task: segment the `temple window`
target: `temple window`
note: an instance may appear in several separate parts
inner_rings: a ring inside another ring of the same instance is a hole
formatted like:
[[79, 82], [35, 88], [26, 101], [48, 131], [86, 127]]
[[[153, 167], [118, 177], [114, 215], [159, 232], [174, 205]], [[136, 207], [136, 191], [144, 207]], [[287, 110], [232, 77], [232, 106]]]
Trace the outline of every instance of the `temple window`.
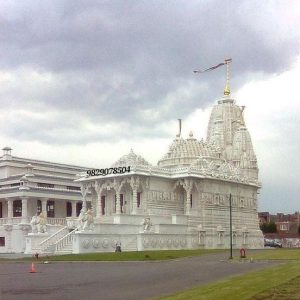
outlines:
[[67, 186], [68, 191], [69, 190], [76, 191], [80, 191], [80, 187], [72, 186]]
[[121, 213], [123, 213], [123, 205], [124, 203], [123, 198], [123, 194], [120, 194], [120, 201]]
[[39, 215], [42, 211], [42, 204], [41, 200], [37, 200], [37, 212]]
[[140, 207], [141, 201], [141, 192], [137, 192], [137, 207]]
[[77, 202], [76, 205], [76, 216], [78, 217], [82, 208], [82, 202]]
[[190, 194], [190, 207], [192, 208], [193, 207], [193, 203], [192, 194]]
[[105, 196], [101, 196], [101, 214], [104, 215], [105, 215]]
[[237, 234], [238, 233], [234, 232], [232, 234], [232, 244], [235, 245], [236, 245], [237, 241]]
[[0, 237], [0, 247], [5, 247], [5, 237]]
[[20, 200], [16, 200], [14, 201], [13, 202], [13, 217], [21, 217], [22, 215], [22, 201]]
[[47, 200], [47, 217], [49, 217], [54, 218], [55, 216], [55, 204], [53, 200], [49, 200], [48, 202]]
[[67, 217], [71, 217], [72, 215], [72, 203], [68, 201], [67, 203], [66, 201], [66, 215]]
[[199, 230], [198, 235], [198, 244], [201, 245], [205, 245], [205, 232], [200, 232]]
[[54, 184], [44, 183], [37, 183], [38, 188], [39, 187], [48, 188], [54, 188]]
[[244, 232], [242, 233], [243, 237], [243, 244], [247, 244], [247, 239], [248, 235], [247, 232]]

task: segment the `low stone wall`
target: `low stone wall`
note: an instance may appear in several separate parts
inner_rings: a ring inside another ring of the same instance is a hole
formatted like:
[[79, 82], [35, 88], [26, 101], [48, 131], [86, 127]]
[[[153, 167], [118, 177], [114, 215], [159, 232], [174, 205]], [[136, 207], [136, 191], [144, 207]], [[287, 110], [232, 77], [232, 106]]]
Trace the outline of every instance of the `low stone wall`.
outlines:
[[[201, 237], [201, 236], [198, 232], [173, 234], [167, 233], [153, 233], [155, 232], [132, 234], [102, 234], [90, 232], [75, 232], [73, 240], [73, 253], [107, 252], [114, 252], [117, 244], [121, 244], [122, 251], [134, 251], [157, 250], [169, 250], [192, 249], [197, 249], [201, 248], [210, 249], [229, 249], [230, 245], [228, 234], [223, 241], [220, 242], [217, 236], [209, 234]], [[245, 248], [248, 249], [258, 249], [263, 248], [263, 240], [258, 236], [252, 234], [249, 238], [249, 243], [243, 244], [241, 239], [236, 240], [232, 247], [235, 249]]]

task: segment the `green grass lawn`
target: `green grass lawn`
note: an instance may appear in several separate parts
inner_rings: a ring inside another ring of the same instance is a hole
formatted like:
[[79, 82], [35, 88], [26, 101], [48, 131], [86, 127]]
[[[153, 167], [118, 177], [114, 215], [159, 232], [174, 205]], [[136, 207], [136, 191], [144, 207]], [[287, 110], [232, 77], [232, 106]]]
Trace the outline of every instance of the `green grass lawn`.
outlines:
[[300, 299], [300, 276], [299, 276], [295, 278], [294, 278], [286, 283], [279, 285], [275, 287], [262, 292], [258, 294], [251, 298], [251, 300], [263, 300], [267, 299], [280, 300], [293, 300]]
[[[40, 256], [38, 261], [42, 262], [46, 260], [49, 261], [140, 261], [163, 260], [176, 259], [180, 258], [196, 256], [209, 254], [218, 253], [226, 251], [226, 250], [197, 249], [195, 250], [174, 250], [152, 251], [147, 251], [125, 252], [117, 253], [113, 252], [105, 253], [98, 253], [76, 254], [61, 255], [51, 256]], [[31, 261], [32, 259], [36, 260], [32, 257], [25, 257], [27, 258], [15, 259], [0, 259], [3, 261]]]
[[[234, 277], [211, 284], [200, 286], [168, 297], [156, 298], [162, 300], [181, 300], [185, 299], [194, 300], [230, 300], [237, 299], [235, 300], [258, 299], [300, 299], [300, 298], [291, 298], [290, 296], [293, 291], [299, 293], [300, 262], [294, 262], [292, 263], [288, 263], [275, 267], [265, 269], [261, 271], [251, 272], [244, 275]], [[280, 294], [282, 298], [273, 298], [279, 296]]]
[[300, 260], [300, 249], [292, 249], [281, 248], [277, 249], [267, 249], [263, 251], [255, 251], [251, 252], [246, 256], [249, 258], [251, 257], [256, 260]]
[[215, 253], [225, 251], [223, 250], [212, 250], [199, 249], [195, 250], [176, 250], [154, 251], [144, 251], [113, 253], [100, 253], [76, 254], [53, 256], [48, 259], [51, 261], [136, 261], [159, 260], [164, 260], [195, 256]]
[[[284, 265], [265, 269], [261, 271], [257, 271], [224, 280], [219, 282], [198, 287], [167, 297], [159, 298], [164, 300], [171, 299], [180, 300], [178, 299], [203, 300], [215, 300], [220, 299], [224, 300], [235, 299], [239, 300], [248, 299], [258, 300], [267, 299], [285, 300], [300, 299], [300, 249], [268, 249], [261, 251], [249, 251], [247, 254], [247, 259], [253, 258], [255, 260], [280, 260], [284, 262]], [[236, 255], [234, 258], [237, 260], [240, 258]]]

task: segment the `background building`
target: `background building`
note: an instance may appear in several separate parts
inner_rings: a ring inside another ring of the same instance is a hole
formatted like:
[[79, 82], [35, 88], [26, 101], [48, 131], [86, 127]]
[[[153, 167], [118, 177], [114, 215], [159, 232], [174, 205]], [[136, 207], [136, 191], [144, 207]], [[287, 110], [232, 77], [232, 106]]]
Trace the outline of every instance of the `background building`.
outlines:
[[[282, 214], [284, 213], [271, 214], [268, 212], [259, 212], [258, 215], [259, 215], [260, 227], [265, 231], [264, 234], [265, 239], [270, 240], [275, 240], [280, 241], [283, 247], [295, 247], [300, 248], [300, 215], [298, 211], [293, 214]], [[274, 230], [268, 230], [268, 226], [271, 223], [275, 224]]]
[[47, 218], [48, 228], [49, 232], [54, 232], [66, 224], [66, 217], [75, 217], [79, 214], [82, 204], [82, 198], [80, 190], [80, 185], [74, 181], [76, 174], [87, 169], [81, 167], [16, 157], [11, 154], [12, 149], [5, 146], [0, 162], [0, 252], [24, 252], [25, 248], [25, 237], [31, 229], [30, 221], [33, 216], [43, 211]]

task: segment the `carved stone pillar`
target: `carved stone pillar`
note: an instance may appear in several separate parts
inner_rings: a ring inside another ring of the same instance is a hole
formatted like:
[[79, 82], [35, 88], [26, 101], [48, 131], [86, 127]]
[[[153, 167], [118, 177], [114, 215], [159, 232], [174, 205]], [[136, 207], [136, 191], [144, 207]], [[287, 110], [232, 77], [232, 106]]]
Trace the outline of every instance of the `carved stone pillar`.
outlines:
[[133, 194], [132, 205], [132, 214], [136, 214], [137, 212], [137, 192], [140, 184], [140, 180], [139, 177], [136, 177], [132, 176], [130, 180], [130, 184], [132, 189]]
[[183, 187], [186, 192], [186, 202], [185, 204], [186, 206], [185, 212], [188, 216], [190, 213], [190, 196], [192, 191], [193, 185], [193, 181], [190, 179], [185, 179], [183, 185]]
[[187, 189], [186, 192], [186, 213], [187, 215], [190, 214], [190, 201], [191, 189]]
[[115, 198], [116, 204], [116, 215], [121, 214], [121, 198], [120, 200], [121, 189], [124, 182], [121, 182], [115, 179], [114, 178], [113, 186], [116, 193], [116, 200]]
[[22, 200], [22, 223], [26, 223], [28, 222], [27, 218], [28, 216], [28, 198], [26, 197], [24, 197], [20, 200]]
[[12, 218], [13, 216], [13, 200], [11, 199], [7, 199], [7, 213], [8, 211], [7, 215], [8, 213], [7, 217], [9, 218]]
[[76, 210], [77, 202], [71, 202], [72, 206], [72, 218], [76, 218], [77, 217], [76, 214]]
[[133, 189], [133, 197], [132, 210], [132, 214], [136, 214], [137, 212], [137, 189], [135, 189], [137, 188]]
[[101, 196], [103, 188], [103, 185], [98, 182], [96, 182], [95, 185], [95, 190], [97, 194], [96, 205], [95, 204], [96, 214], [96, 218], [100, 218], [102, 215], [102, 205]]
[[83, 197], [82, 206], [82, 210], [85, 211], [87, 210], [87, 202], [86, 198], [88, 190], [88, 189], [87, 185], [82, 185], [81, 188], [81, 192]]
[[4, 226], [4, 230], [7, 232], [6, 237], [7, 237], [6, 244], [7, 252], [12, 252], [12, 235], [13, 225], [11, 224], [5, 224]]
[[116, 192], [116, 214], [121, 214], [121, 208], [120, 197], [120, 193], [118, 192]]
[[45, 198], [41, 200], [42, 204], [42, 208], [41, 212], [43, 213], [46, 218], [47, 214], [47, 200], [49, 200]]

